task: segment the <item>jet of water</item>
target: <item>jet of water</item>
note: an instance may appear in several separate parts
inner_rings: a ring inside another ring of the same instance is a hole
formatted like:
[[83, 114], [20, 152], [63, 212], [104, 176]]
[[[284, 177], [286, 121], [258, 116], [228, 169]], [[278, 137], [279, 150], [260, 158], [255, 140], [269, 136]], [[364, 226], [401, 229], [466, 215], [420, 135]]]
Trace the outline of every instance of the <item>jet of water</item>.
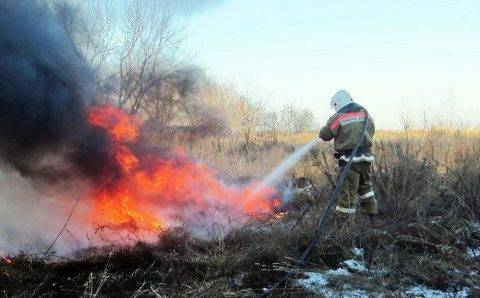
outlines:
[[300, 148], [296, 150], [289, 156], [268, 175], [264, 178], [255, 191], [253, 195], [257, 194], [260, 191], [267, 186], [273, 186], [274, 183], [284, 176], [287, 172], [289, 170], [306, 154], [319, 142], [319, 138], [315, 138], [305, 145]]

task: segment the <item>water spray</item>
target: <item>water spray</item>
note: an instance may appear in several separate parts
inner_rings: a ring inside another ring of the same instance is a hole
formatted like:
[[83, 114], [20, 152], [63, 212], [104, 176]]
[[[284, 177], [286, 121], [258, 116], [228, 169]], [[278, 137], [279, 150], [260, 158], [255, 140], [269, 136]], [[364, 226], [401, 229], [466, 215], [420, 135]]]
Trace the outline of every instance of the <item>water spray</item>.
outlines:
[[299, 148], [292, 153], [269, 174], [265, 177], [247, 200], [249, 200], [260, 192], [265, 188], [274, 186], [274, 183], [284, 176], [297, 162], [303, 157], [319, 142], [319, 138], [315, 138], [303, 146]]
[[256, 191], [257, 192], [262, 188], [266, 186], [272, 186], [272, 184], [282, 177], [305, 155], [319, 142], [319, 138], [315, 138], [300, 148], [296, 150], [289, 156], [279, 165], [267, 176], [263, 179], [259, 187]]

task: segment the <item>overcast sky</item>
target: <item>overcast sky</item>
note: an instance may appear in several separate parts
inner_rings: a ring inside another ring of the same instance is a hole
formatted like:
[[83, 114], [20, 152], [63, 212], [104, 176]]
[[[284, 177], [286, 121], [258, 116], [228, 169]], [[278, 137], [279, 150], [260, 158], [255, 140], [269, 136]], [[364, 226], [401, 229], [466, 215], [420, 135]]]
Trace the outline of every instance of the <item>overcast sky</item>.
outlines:
[[330, 114], [329, 99], [340, 87], [349, 90], [354, 98], [369, 109], [380, 128], [401, 128], [401, 110], [411, 118], [418, 121], [425, 116], [429, 119], [451, 117], [464, 123], [480, 124], [480, 0], [415, 0], [395, 1], [391, 0], [337, 1], [299, 0], [294, 1], [258, 0], [192, 1], [193, 6], [183, 6], [183, 16], [190, 34], [185, 46], [195, 55], [194, 62], [207, 68], [207, 74], [221, 81], [234, 82], [242, 91], [247, 91], [256, 98], [266, 101], [271, 108], [288, 103], [312, 109], [321, 123]]

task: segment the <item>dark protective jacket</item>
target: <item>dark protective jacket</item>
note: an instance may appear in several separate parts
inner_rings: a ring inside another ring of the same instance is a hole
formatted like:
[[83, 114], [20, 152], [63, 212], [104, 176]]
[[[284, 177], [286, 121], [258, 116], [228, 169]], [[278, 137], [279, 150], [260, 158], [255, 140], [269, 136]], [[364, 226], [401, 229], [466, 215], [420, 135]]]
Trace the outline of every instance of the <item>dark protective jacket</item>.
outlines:
[[[336, 158], [349, 157], [363, 131], [367, 115], [366, 109], [355, 103], [351, 103], [346, 106], [330, 117], [325, 126], [321, 130], [319, 136], [322, 140], [329, 141], [334, 139], [334, 148], [336, 151]], [[366, 134], [357, 152], [356, 156], [360, 156], [365, 155], [374, 157], [372, 148], [373, 144], [373, 136], [375, 132], [375, 125], [373, 120], [369, 115], [369, 122], [367, 128]]]

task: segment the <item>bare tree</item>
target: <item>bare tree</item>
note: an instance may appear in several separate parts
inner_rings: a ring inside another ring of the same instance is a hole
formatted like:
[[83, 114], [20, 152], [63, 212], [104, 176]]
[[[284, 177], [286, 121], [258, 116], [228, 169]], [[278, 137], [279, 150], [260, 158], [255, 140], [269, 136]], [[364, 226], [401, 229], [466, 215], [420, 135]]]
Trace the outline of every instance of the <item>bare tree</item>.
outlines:
[[280, 120], [280, 118], [277, 112], [275, 111], [267, 111], [265, 117], [266, 125], [266, 129], [269, 134], [271, 137], [273, 142], [277, 142], [278, 140], [278, 135], [279, 133], [282, 129], [282, 124]]
[[280, 115], [282, 126], [286, 132], [298, 133], [303, 131], [310, 130], [314, 128], [314, 115], [310, 110], [306, 109], [299, 109], [292, 105], [287, 105], [281, 110]]
[[117, 45], [115, 40], [116, 28], [114, 20], [116, 11], [111, 2], [103, 1], [73, 1], [55, 0], [49, 4], [54, 13], [66, 32], [75, 42], [80, 55], [83, 57], [90, 69], [95, 71], [98, 78], [102, 81], [104, 73], [98, 73], [102, 70], [107, 71], [106, 64], [111, 60]]
[[169, 1], [157, 0], [131, 0], [114, 5], [112, 1], [74, 0], [66, 2], [62, 0], [52, 0], [51, 6], [65, 30], [74, 40], [81, 55], [96, 74], [100, 95], [104, 97], [102, 101], [113, 101], [117, 105], [128, 110], [132, 113], [142, 112], [142, 108], [145, 102], [152, 99], [151, 92], [170, 73], [176, 70], [186, 59], [180, 49], [181, 44], [184, 39], [181, 28], [174, 24], [174, 14], [169, 5]]
[[265, 105], [261, 102], [255, 102], [251, 101], [248, 97], [244, 96], [238, 96], [235, 101], [233, 105], [233, 110], [234, 112], [232, 116], [235, 117], [235, 123], [236, 121], [235, 129], [236, 133], [242, 136], [244, 143], [248, 146], [252, 144], [258, 136], [261, 131], [265, 126]]
[[117, 104], [121, 107], [128, 108], [132, 114], [140, 110], [150, 91], [165, 78], [168, 73], [175, 69], [183, 62], [179, 57], [179, 47], [182, 40], [172, 22], [172, 13], [167, 2], [154, 0], [148, 1], [135, 0], [128, 3], [123, 15], [118, 23], [122, 39], [117, 51], [118, 57], [118, 91]]
[[402, 126], [405, 132], [411, 129], [413, 124], [411, 113], [412, 112], [408, 111], [407, 105], [405, 99], [401, 100], [400, 115]]

